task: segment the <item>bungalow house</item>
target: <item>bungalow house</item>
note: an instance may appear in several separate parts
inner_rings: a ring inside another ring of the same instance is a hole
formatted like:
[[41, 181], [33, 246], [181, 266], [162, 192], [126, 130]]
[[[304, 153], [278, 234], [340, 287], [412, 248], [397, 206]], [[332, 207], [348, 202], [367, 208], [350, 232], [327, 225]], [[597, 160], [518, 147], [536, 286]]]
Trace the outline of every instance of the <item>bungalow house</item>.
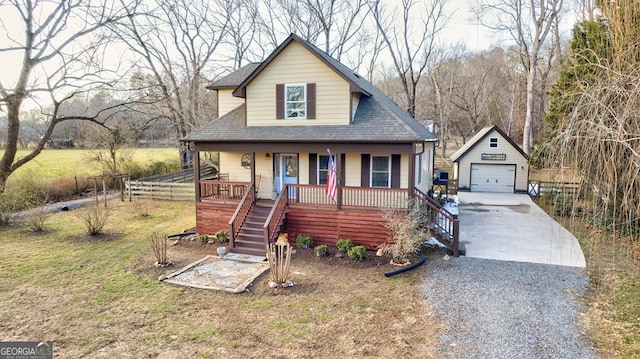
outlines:
[[[310, 234], [316, 244], [334, 245], [339, 238], [351, 238], [355, 243], [374, 249], [388, 238], [380, 212], [383, 207], [406, 206], [407, 200], [416, 196], [425, 197], [432, 187], [435, 136], [378, 89], [356, 73], [297, 35], [291, 34], [265, 61], [248, 65], [206, 87], [215, 91], [218, 99], [218, 118], [182, 139], [193, 152], [196, 181], [197, 232], [211, 234], [223, 228], [230, 231], [232, 252], [264, 255], [265, 244], [275, 239], [282, 225], [286, 223], [288, 238], [293, 244], [298, 234]], [[214, 180], [199, 178], [199, 167], [204, 153], [218, 152], [220, 177]], [[325, 194], [327, 180], [330, 176], [330, 153], [336, 170], [336, 199]]]

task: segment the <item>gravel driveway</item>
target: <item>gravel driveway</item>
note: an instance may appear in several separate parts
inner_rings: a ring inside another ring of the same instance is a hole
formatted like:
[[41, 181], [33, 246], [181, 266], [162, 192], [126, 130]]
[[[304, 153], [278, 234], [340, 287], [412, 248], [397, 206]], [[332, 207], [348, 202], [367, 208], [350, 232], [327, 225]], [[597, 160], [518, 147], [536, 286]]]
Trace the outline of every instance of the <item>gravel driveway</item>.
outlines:
[[438, 353], [444, 358], [598, 358], [587, 337], [582, 334], [578, 324], [579, 299], [588, 288], [588, 281], [583, 269], [544, 264], [515, 262], [461, 257], [447, 261], [440, 259], [428, 262], [425, 267], [428, 273], [420, 287], [436, 315], [443, 317], [446, 326], [439, 338]]

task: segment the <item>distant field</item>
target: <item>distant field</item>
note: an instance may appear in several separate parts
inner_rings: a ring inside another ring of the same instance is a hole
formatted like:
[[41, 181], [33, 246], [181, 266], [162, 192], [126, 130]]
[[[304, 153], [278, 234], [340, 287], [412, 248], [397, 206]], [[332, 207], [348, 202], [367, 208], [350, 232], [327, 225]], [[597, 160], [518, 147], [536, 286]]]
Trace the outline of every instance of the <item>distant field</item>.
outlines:
[[[101, 173], [97, 166], [89, 161], [90, 155], [98, 150], [72, 149], [45, 149], [34, 159], [17, 170], [8, 181], [10, 183], [26, 176], [36, 176], [40, 179], [48, 180], [65, 177], [86, 176]], [[154, 161], [179, 161], [179, 156], [178, 149], [174, 148], [137, 148], [122, 150], [132, 153], [134, 161], [142, 165], [149, 164]], [[16, 157], [17, 158], [25, 156], [31, 151], [27, 150], [19, 150]], [[4, 150], [0, 150], [0, 157], [4, 152]]]

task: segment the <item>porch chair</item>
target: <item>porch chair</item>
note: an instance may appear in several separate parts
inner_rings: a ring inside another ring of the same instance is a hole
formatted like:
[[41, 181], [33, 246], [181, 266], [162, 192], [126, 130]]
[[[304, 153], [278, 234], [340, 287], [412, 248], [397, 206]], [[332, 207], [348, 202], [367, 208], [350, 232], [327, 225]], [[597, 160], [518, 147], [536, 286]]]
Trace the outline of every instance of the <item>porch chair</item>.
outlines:
[[[221, 198], [229, 198], [230, 194], [230, 185], [226, 184], [225, 185], [219, 184], [217, 185], [218, 189], [219, 195]], [[221, 182], [229, 182], [229, 174], [228, 172], [226, 173], [218, 173], [218, 181]], [[223, 192], [225, 196], [223, 197]]]

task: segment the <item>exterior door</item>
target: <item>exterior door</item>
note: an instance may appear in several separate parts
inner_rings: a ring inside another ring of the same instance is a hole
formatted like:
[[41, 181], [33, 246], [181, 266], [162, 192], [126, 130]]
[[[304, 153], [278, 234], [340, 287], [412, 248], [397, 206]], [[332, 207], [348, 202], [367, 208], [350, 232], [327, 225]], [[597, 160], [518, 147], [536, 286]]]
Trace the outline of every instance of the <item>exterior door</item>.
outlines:
[[[274, 154], [274, 174], [276, 190], [279, 194], [285, 184], [298, 184], [298, 173], [299, 171], [298, 154]], [[289, 193], [290, 197], [293, 193]]]
[[471, 179], [470, 192], [489, 192], [512, 193], [514, 192], [515, 180], [515, 165], [474, 164], [471, 164]]

